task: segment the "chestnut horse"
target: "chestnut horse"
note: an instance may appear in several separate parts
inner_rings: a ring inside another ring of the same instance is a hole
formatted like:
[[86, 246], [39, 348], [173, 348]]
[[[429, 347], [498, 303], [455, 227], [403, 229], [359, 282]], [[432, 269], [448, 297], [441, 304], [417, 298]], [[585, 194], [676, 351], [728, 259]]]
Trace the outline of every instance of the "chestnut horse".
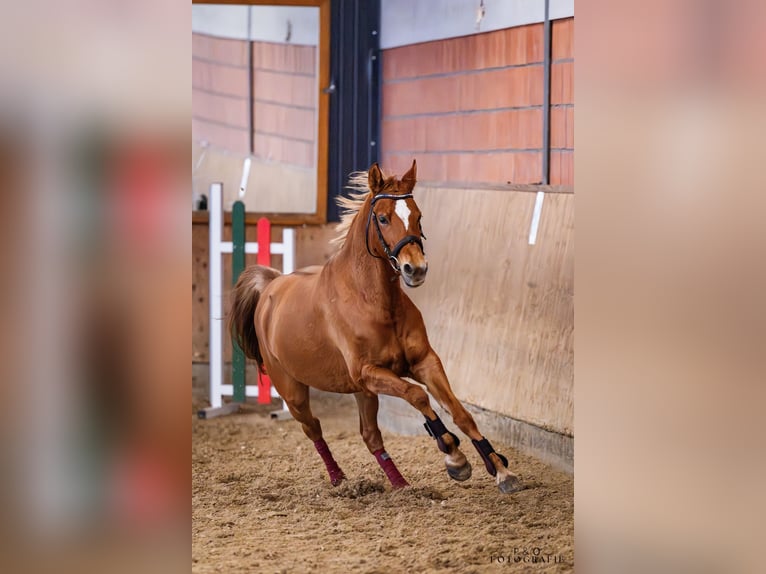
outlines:
[[507, 458], [496, 452], [478, 429], [473, 417], [454, 396], [440, 359], [430, 345], [421, 314], [401, 287], [399, 275], [410, 288], [423, 284], [428, 267], [422, 243], [421, 213], [411, 194], [416, 182], [416, 164], [413, 160], [412, 168], [399, 179], [384, 176], [376, 162], [368, 171], [355, 174], [351, 181], [355, 194], [338, 202], [347, 209], [340, 225], [339, 249], [324, 266], [308, 267], [287, 276], [265, 266], [248, 266], [235, 285], [230, 321], [231, 333], [245, 353], [270, 375], [272, 383], [323, 459], [333, 485], [338, 485], [345, 477], [323, 438], [319, 420], [312, 415], [309, 398], [309, 387], [336, 393], [353, 393], [358, 405], [361, 435], [369, 451], [374, 455], [394, 488], [409, 486], [385, 449], [377, 421], [379, 393], [402, 398], [423, 414], [426, 429], [444, 454], [448, 476], [461, 482], [471, 476], [472, 466], [459, 447], [459, 438], [447, 429], [430, 405], [429, 396], [422, 387], [402, 379], [407, 377], [422, 384], [469, 438], [502, 492], [513, 492], [522, 488], [519, 478], [508, 470]]

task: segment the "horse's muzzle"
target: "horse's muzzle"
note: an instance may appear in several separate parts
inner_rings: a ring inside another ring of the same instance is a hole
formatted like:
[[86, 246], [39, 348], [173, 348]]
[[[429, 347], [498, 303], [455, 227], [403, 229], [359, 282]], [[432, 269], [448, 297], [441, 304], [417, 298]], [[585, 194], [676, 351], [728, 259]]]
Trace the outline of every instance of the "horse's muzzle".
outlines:
[[410, 287], [417, 287], [423, 284], [425, 280], [428, 268], [427, 264], [420, 266], [416, 266], [406, 262], [400, 268], [402, 276], [406, 285]]

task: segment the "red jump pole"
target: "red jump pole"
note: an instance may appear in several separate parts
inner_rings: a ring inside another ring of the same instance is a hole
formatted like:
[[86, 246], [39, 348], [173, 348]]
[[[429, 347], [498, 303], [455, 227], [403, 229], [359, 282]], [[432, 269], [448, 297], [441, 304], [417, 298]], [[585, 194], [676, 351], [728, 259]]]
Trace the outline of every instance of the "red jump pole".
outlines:
[[[271, 253], [270, 249], [271, 241], [271, 226], [270, 221], [264, 217], [257, 220], [257, 239], [258, 245], [257, 264], [271, 267]], [[271, 382], [268, 375], [258, 371], [258, 404], [269, 404], [271, 401]]]

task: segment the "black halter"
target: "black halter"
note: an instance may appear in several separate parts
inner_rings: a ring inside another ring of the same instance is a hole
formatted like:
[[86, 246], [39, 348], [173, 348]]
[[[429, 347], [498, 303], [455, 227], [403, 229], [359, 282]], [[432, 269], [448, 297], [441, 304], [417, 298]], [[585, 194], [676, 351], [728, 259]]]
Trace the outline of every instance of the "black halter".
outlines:
[[424, 253], [423, 245], [420, 237], [413, 235], [407, 235], [395, 245], [393, 249], [389, 248], [382, 234], [378, 220], [374, 212], [374, 206], [377, 201], [383, 199], [401, 200], [413, 198], [413, 194], [393, 195], [395, 194], [380, 194], [372, 198], [365, 233], [366, 247], [369, 254], [377, 258], [382, 258], [371, 251], [369, 245], [369, 233], [370, 221], [374, 220], [375, 224], [375, 228], [381, 245], [391, 265], [396, 273], [400, 273], [400, 267], [397, 257], [403, 247], [412, 243], [417, 244]]

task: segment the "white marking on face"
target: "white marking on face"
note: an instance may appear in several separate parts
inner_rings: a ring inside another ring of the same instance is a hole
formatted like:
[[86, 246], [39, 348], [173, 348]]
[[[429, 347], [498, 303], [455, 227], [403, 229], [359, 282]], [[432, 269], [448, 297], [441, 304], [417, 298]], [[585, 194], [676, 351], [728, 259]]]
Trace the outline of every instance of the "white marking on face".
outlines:
[[406, 200], [396, 200], [395, 210], [396, 214], [400, 217], [404, 224], [405, 230], [406, 231], [408, 230], [410, 210], [406, 203]]

